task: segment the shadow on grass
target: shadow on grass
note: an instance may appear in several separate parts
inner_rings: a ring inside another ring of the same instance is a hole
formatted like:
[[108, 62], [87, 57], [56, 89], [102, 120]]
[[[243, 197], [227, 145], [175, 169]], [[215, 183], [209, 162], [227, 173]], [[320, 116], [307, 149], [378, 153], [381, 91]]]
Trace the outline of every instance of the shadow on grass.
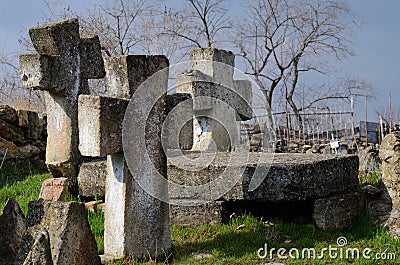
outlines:
[[10, 185], [18, 181], [24, 180], [27, 176], [32, 175], [43, 174], [48, 173], [47, 169], [43, 163], [37, 162], [32, 162], [26, 159], [11, 159], [13, 160], [8, 160], [4, 162], [4, 163], [0, 169], [0, 189], [6, 185]]
[[[273, 248], [277, 249], [282, 248], [288, 249], [295, 248], [316, 248], [329, 244], [336, 245], [337, 239], [342, 236], [346, 237], [349, 242], [373, 239], [378, 229], [364, 216], [360, 216], [353, 226], [349, 229], [341, 231], [339, 230], [325, 231], [317, 227], [313, 224], [278, 223], [274, 225], [266, 224], [249, 215], [232, 220], [228, 225], [205, 225], [200, 228], [185, 228], [177, 225], [173, 225], [174, 257], [176, 262], [187, 262], [191, 257], [191, 253], [202, 252], [211, 253], [217, 260], [226, 259], [241, 259], [245, 261], [258, 261], [257, 250], [263, 247], [266, 243], [269, 249]], [[238, 227], [242, 227], [239, 231]]]

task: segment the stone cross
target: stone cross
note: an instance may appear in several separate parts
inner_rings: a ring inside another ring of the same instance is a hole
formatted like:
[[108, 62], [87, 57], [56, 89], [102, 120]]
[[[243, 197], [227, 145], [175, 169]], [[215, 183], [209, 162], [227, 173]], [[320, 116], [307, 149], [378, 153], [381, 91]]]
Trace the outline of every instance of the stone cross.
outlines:
[[227, 151], [233, 146], [239, 144], [239, 132], [236, 120], [250, 120], [253, 115], [251, 106], [252, 96], [251, 82], [244, 80], [234, 80], [234, 56], [233, 52], [212, 48], [201, 48], [193, 51], [190, 57], [191, 65], [191, 69], [182, 73], [177, 76], [177, 93], [188, 93], [192, 95], [193, 101], [193, 145], [192, 150], [209, 151]]
[[[112, 57], [105, 59], [106, 81], [109, 97], [83, 95], [79, 96], [79, 116], [80, 152], [86, 156], [107, 156], [106, 204], [105, 215], [104, 250], [105, 260], [121, 258], [125, 256], [140, 258], [156, 257], [167, 253], [171, 247], [169, 224], [169, 216], [168, 203], [153, 197], [149, 194], [138, 184], [137, 179], [146, 177], [151, 183], [152, 167], [158, 170], [166, 179], [166, 158], [162, 148], [160, 135], [164, 113], [164, 105], [163, 98], [156, 103], [147, 117], [140, 117], [146, 106], [155, 98], [151, 86], [146, 93], [140, 95], [141, 103], [137, 110], [138, 115], [133, 115], [129, 118], [138, 123], [146, 124], [146, 143], [141, 143], [143, 149], [147, 150], [147, 154], [142, 154], [136, 143], [128, 146], [135, 159], [132, 167], [128, 168], [122, 142], [123, 121], [129, 101], [141, 84], [149, 77], [160, 70], [168, 67], [169, 63], [165, 56], [151, 56], [129, 55], [125, 56]], [[163, 71], [163, 75], [159, 77], [157, 89], [166, 94], [168, 82], [168, 71]], [[143, 155], [148, 155], [152, 160], [151, 164], [142, 159]], [[168, 194], [167, 184], [162, 188], [167, 198]]]
[[80, 154], [78, 150], [78, 134], [77, 109], [78, 95], [88, 93], [88, 79], [103, 78], [105, 73], [99, 38], [94, 35], [80, 37], [78, 19], [70, 19], [29, 29], [29, 35], [38, 54], [27, 54], [19, 56], [20, 72], [24, 87], [43, 90], [45, 98], [48, 122], [48, 133], [46, 153], [46, 165], [54, 177], [67, 177], [76, 190], [77, 167], [80, 159]]

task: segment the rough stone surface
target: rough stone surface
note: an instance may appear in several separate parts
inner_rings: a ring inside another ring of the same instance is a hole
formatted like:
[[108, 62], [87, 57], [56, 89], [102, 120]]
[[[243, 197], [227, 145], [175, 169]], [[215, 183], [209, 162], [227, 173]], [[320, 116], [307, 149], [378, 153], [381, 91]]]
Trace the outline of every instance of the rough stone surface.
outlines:
[[[185, 226], [192, 226], [196, 227], [206, 224], [218, 223], [222, 223], [229, 219], [229, 215], [226, 207], [225, 206], [226, 202], [222, 201], [213, 201], [202, 204], [190, 206], [179, 205], [179, 200], [174, 202], [178, 204], [170, 204], [170, 218], [172, 223], [176, 223]], [[201, 203], [200, 201], [197, 202]]]
[[358, 192], [319, 199], [315, 200], [314, 207], [313, 217], [318, 227], [328, 230], [331, 229], [341, 229], [346, 228], [351, 226], [361, 211], [362, 211], [363, 203], [362, 197]]
[[167, 95], [165, 99], [166, 111], [166, 118], [163, 124], [163, 129], [162, 133], [164, 149], [175, 149], [190, 150], [193, 145], [193, 116], [192, 112], [193, 108], [192, 98], [190, 94], [184, 93], [179, 94]]
[[18, 125], [27, 129], [24, 131], [25, 137], [26, 139], [33, 140], [38, 140], [41, 136], [43, 131], [44, 123], [43, 118], [39, 117], [38, 113], [26, 110], [18, 110]]
[[7, 121], [1, 120], [0, 121], [0, 137], [4, 139], [12, 142], [18, 145], [20, 145], [24, 144], [25, 141], [23, 132], [16, 126], [6, 122]]
[[42, 183], [41, 190], [39, 196], [39, 198], [46, 200], [55, 201], [61, 201], [66, 198], [70, 195], [68, 185], [68, 179], [66, 178], [49, 178], [51, 179], [47, 179]]
[[392, 201], [390, 196], [386, 189], [383, 189], [373, 193], [369, 192], [365, 197], [365, 207], [366, 213], [369, 219], [376, 225], [383, 227], [385, 226], [391, 214], [392, 210]]
[[365, 149], [360, 151], [358, 155], [359, 157], [360, 164], [359, 165], [359, 172], [365, 174], [369, 172], [381, 172], [381, 160], [379, 157], [379, 151], [374, 147], [370, 146]]
[[26, 145], [19, 147], [18, 148], [19, 157], [26, 158], [28, 158], [36, 156], [42, 153], [42, 152], [41, 148], [32, 144], [26, 144]]
[[15, 261], [20, 245], [23, 235], [26, 230], [26, 222], [25, 217], [17, 202], [9, 199], [6, 205], [0, 218], [0, 265], [7, 265], [11, 264]]
[[130, 55], [126, 56], [121, 56], [105, 58], [104, 63], [106, 72], [107, 96], [112, 97], [130, 100], [138, 87], [149, 77], [160, 70], [169, 66], [168, 60], [165, 56], [151, 55]]
[[18, 157], [19, 153], [18, 148], [14, 143], [6, 140], [0, 137], [0, 156], [2, 159], [5, 155], [7, 159], [8, 158], [14, 158]]
[[[95, 264], [101, 264], [97, 251], [96, 242], [90, 229], [84, 204], [73, 202], [63, 202], [38, 200], [29, 203], [27, 218], [27, 231], [23, 237], [17, 259], [15, 264], [23, 264], [31, 251], [36, 239], [43, 230], [47, 230], [49, 238], [52, 259], [54, 264], [74, 264], [78, 265]], [[39, 240], [45, 241], [45, 237]]]
[[37, 235], [30, 251], [23, 263], [23, 265], [53, 265], [50, 243], [48, 232], [44, 230]]
[[388, 227], [390, 233], [399, 237], [400, 233], [400, 133], [398, 132], [386, 135], [382, 142], [379, 152], [379, 156], [382, 161], [382, 179], [384, 186], [384, 188], [389, 196], [391, 201], [391, 207], [388, 218], [386, 221], [385, 226]]
[[79, 147], [82, 155], [96, 157], [105, 157], [106, 155], [115, 153], [122, 152], [122, 124], [124, 117], [126, 108], [129, 102], [127, 100], [107, 97], [84, 95], [80, 95], [78, 105], [78, 121], [80, 142]]
[[[213, 154], [203, 153], [200, 157], [199, 153], [188, 153], [183, 156], [169, 157], [168, 174], [169, 180], [177, 184], [190, 186], [203, 184], [215, 179], [223, 173], [229, 176], [234, 176], [243, 171], [243, 175], [237, 178], [237, 183], [229, 183], [234, 187], [221, 197], [227, 200], [237, 199], [279, 201], [298, 201], [336, 195], [357, 191], [358, 187], [358, 156], [346, 156], [303, 154], [274, 154], [272, 165], [268, 162], [257, 162], [264, 160], [259, 156], [263, 153], [248, 152], [248, 161], [238, 165], [227, 167], [230, 158], [228, 153], [218, 152], [213, 160]], [[257, 167], [264, 178], [260, 185], [253, 191], [249, 191], [249, 184]], [[207, 200], [211, 195], [200, 193], [196, 199], [202, 199]], [[182, 194], [175, 194], [171, 188], [170, 193], [171, 198], [183, 198]], [[201, 169], [195, 170], [189, 166], [196, 159], [195, 163]], [[267, 161], [271, 161], [270, 154], [265, 154]], [[216, 184], [210, 184], [211, 189]], [[228, 167], [229, 171], [224, 172]]]
[[0, 105], [0, 119], [1, 119], [10, 123], [13, 123], [17, 121], [17, 114], [16, 110], [11, 107], [7, 105]]
[[107, 174], [107, 165], [106, 160], [99, 160], [101, 161], [86, 162], [80, 165], [78, 177], [79, 195], [86, 197], [105, 196], [105, 185]]

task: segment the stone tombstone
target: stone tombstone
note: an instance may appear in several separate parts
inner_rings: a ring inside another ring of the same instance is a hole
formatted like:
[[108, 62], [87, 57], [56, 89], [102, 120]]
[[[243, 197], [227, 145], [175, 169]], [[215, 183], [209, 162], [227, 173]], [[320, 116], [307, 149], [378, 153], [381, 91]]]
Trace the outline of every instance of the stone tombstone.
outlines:
[[25, 54], [19, 56], [20, 72], [24, 87], [42, 90], [44, 91], [47, 114], [47, 129], [48, 135], [46, 153], [46, 164], [54, 177], [67, 177], [76, 190], [77, 168], [80, 157], [78, 149], [78, 132], [77, 111], [78, 95], [88, 93], [88, 79], [101, 78], [105, 76], [104, 66], [99, 39], [96, 35], [80, 36], [78, 19], [69, 19], [29, 29], [29, 35], [38, 54]]
[[213, 48], [201, 48], [193, 51], [190, 56], [191, 65], [191, 69], [180, 73], [177, 77], [177, 93], [187, 93], [191, 95], [193, 99], [193, 145], [192, 150], [201, 151], [226, 151], [235, 145], [239, 144], [239, 132], [236, 120], [247, 120], [252, 118], [252, 111], [251, 107], [252, 95], [252, 87], [250, 82], [245, 80], [234, 80], [234, 55], [232, 52]]
[[[161, 144], [161, 129], [164, 113], [164, 98], [157, 101], [146, 119], [140, 121], [146, 125], [146, 143], [142, 143], [147, 149], [147, 153], [152, 159], [152, 165], [138, 162], [134, 168], [128, 168], [122, 145], [122, 127], [126, 109], [131, 98], [140, 85], [149, 77], [160, 70], [169, 67], [169, 62], [165, 56], [128, 55], [108, 58], [105, 60], [106, 82], [109, 97], [81, 95], [79, 99], [79, 115], [80, 152], [86, 156], [107, 156], [106, 202], [105, 217], [104, 248], [103, 261], [122, 258], [126, 256], [136, 258], [153, 258], [168, 253], [171, 247], [169, 224], [168, 204], [151, 196], [137, 183], [136, 179], [146, 177], [152, 166], [153, 166], [166, 177], [166, 159]], [[162, 89], [166, 94], [168, 81], [168, 71], [164, 70], [158, 81], [158, 90]], [[145, 104], [153, 100], [153, 93], [150, 89], [141, 102], [145, 109]], [[138, 115], [134, 115], [130, 118], [136, 121], [142, 118]], [[136, 145], [129, 146], [135, 152]], [[136, 154], [137, 162], [142, 154]], [[168, 192], [166, 187], [164, 192]]]

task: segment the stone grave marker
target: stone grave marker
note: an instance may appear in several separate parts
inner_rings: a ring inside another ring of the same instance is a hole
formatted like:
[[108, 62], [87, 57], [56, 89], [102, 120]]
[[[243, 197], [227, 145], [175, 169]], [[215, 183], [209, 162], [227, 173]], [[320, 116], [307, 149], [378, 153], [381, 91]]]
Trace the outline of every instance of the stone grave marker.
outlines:
[[[137, 153], [135, 167], [129, 169], [123, 152], [122, 139], [122, 129], [125, 112], [130, 99], [142, 82], [155, 73], [169, 65], [167, 58], [163, 56], [151, 56], [129, 55], [108, 58], [105, 60], [106, 76], [106, 81], [109, 97], [83, 95], [79, 97], [79, 115], [80, 152], [86, 156], [107, 156], [106, 205], [105, 215], [104, 254], [103, 260], [117, 259], [127, 256], [137, 258], [155, 257], [166, 254], [171, 247], [169, 224], [168, 204], [149, 195], [137, 182], [137, 178], [147, 177], [153, 166], [166, 177], [166, 158], [162, 150], [160, 134], [164, 112], [164, 103], [162, 98], [153, 107], [148, 117], [143, 117], [139, 115], [128, 117], [137, 122], [145, 123], [147, 127], [146, 142], [147, 154], [152, 158], [152, 165], [144, 163], [140, 158], [143, 154]], [[160, 89], [167, 91], [168, 71], [164, 72], [158, 83]], [[150, 90], [142, 101], [144, 106], [153, 100], [153, 94]], [[128, 146], [135, 153], [138, 149], [137, 145]], [[164, 193], [168, 193], [166, 186]]]
[[42, 90], [44, 91], [48, 121], [48, 133], [46, 153], [46, 163], [53, 177], [68, 177], [75, 190], [78, 167], [80, 156], [78, 149], [78, 134], [77, 109], [78, 95], [88, 93], [88, 79], [103, 78], [105, 74], [99, 39], [96, 35], [80, 36], [79, 31], [79, 24], [77, 19], [69, 19], [29, 29], [29, 35], [38, 54], [25, 54], [19, 56], [20, 72], [24, 87]]

